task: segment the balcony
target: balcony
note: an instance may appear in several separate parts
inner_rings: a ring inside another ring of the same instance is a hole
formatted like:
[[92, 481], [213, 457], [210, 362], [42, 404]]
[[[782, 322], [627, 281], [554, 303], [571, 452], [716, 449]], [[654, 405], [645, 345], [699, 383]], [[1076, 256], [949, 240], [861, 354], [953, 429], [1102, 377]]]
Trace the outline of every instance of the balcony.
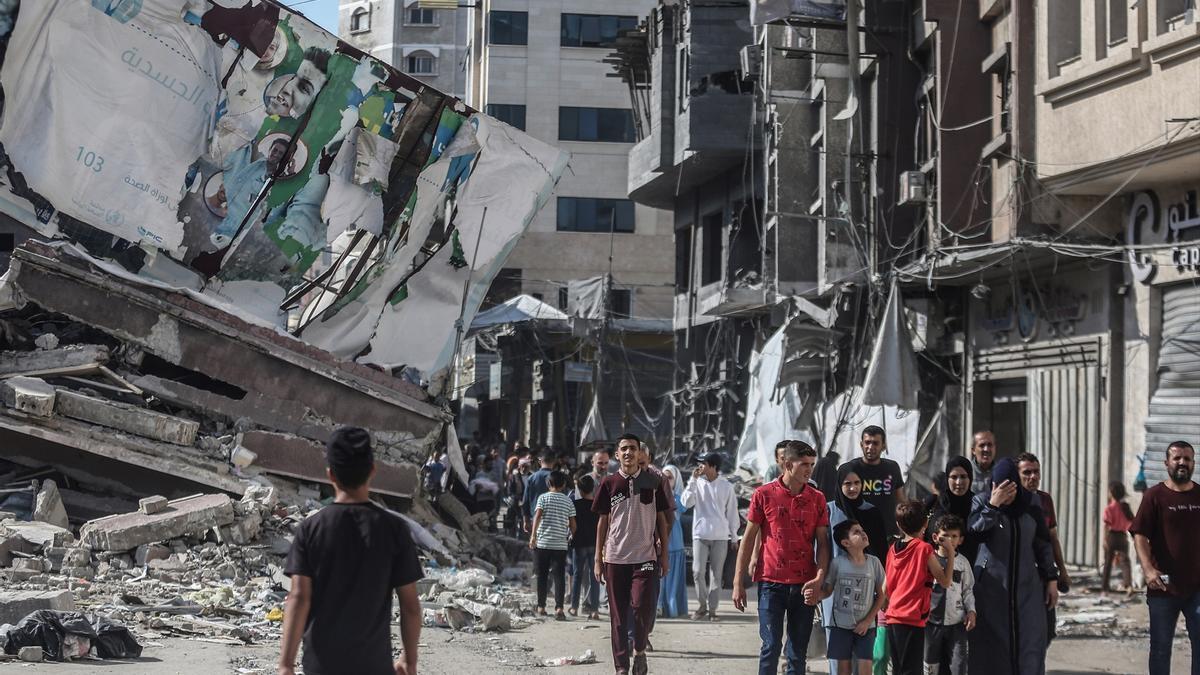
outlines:
[[[636, 202], [657, 208], [672, 209], [676, 195], [685, 193], [700, 186], [729, 168], [746, 160], [748, 150], [761, 149], [761, 133], [754, 121], [754, 95], [713, 92], [689, 98], [687, 109], [675, 117], [673, 129], [658, 127], [632, 149], [629, 160], [628, 185], [630, 198]], [[674, 132], [673, 144], [664, 143], [663, 133]], [[668, 148], [673, 148], [673, 156], [667, 156]]]

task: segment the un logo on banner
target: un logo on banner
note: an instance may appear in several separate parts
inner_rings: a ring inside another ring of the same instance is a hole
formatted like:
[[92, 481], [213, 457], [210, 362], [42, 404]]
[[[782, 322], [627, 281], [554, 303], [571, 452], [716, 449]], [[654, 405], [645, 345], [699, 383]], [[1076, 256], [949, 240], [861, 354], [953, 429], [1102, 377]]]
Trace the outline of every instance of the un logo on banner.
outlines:
[[92, 7], [99, 10], [121, 23], [126, 23], [134, 18], [140, 13], [143, 4], [143, 0], [91, 0]]

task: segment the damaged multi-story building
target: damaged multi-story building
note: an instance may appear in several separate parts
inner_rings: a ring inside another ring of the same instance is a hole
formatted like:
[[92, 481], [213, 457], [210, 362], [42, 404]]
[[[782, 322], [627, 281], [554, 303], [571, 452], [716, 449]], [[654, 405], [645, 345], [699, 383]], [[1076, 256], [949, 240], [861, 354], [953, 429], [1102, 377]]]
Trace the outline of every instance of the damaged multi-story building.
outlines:
[[[240, 493], [254, 480], [275, 483], [282, 492], [312, 496], [325, 480], [323, 442], [340, 425], [360, 425], [372, 431], [380, 462], [376, 493], [405, 501], [418, 493], [418, 468], [431, 454], [448, 451], [457, 474], [466, 481], [445, 393], [449, 367], [491, 281], [564, 170], [567, 155], [516, 131], [343, 42], [277, 2], [234, 8], [195, 2], [177, 16], [132, 3], [53, 4], [9, 3], [0, 15], [4, 115], [0, 123], [3, 166], [0, 206], [11, 253], [0, 308], [0, 433], [3, 459], [127, 497], [150, 493], [180, 496], [203, 489]], [[67, 84], [83, 80], [105, 84], [97, 95]], [[105, 21], [109, 32], [82, 28]], [[121, 120], [97, 128], [95, 120]]]
[[[921, 490], [949, 454], [968, 453], [974, 429], [994, 429], [1002, 457], [1030, 451], [1042, 460], [1043, 483], [1060, 505], [1060, 530], [1068, 563], [1095, 564], [1101, 549], [1096, 529], [1110, 480], [1131, 484], [1143, 466], [1150, 482], [1162, 478], [1166, 443], [1200, 436], [1194, 413], [1200, 405], [1195, 323], [1197, 317], [1196, 198], [1200, 121], [1191, 92], [1200, 77], [1195, 14], [1186, 3], [1161, 0], [1133, 5], [1077, 2], [825, 2], [762, 0], [742, 6], [701, 2], [663, 3], [619, 45], [616, 68], [641, 106], [640, 142], [631, 156], [630, 197], [676, 213], [676, 448], [735, 450], [746, 468], [765, 471], [773, 441], [796, 434], [845, 455], [856, 452], [853, 430], [875, 422], [889, 430], [889, 451]], [[904, 367], [878, 356], [879, 335], [904, 345]], [[879, 384], [900, 381], [916, 394], [907, 400], [886, 394]], [[893, 293], [904, 305], [888, 311]]]

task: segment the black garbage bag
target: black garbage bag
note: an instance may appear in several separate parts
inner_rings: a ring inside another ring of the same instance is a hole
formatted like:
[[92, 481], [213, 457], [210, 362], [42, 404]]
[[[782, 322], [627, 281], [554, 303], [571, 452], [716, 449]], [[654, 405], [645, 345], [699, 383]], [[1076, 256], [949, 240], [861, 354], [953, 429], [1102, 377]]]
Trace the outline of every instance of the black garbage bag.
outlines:
[[92, 616], [92, 626], [96, 635], [93, 644], [97, 656], [103, 659], [122, 658], [137, 658], [141, 656], [143, 648], [124, 625], [102, 616]]
[[68, 634], [80, 635], [95, 641], [97, 636], [95, 630], [83, 614], [75, 612], [61, 612], [50, 610], [38, 610], [26, 616], [7, 635], [4, 640], [4, 653], [9, 654], [17, 654], [22, 647], [39, 646], [50, 660], [63, 661], [63, 642]]
[[63, 642], [69, 634], [88, 638], [96, 655], [103, 659], [118, 658], [139, 658], [142, 652], [142, 647], [125, 626], [106, 617], [85, 615], [77, 612], [62, 612], [50, 610], [38, 610], [23, 618], [4, 640], [3, 649], [6, 654], [17, 654], [23, 646], [40, 646], [49, 660], [63, 661]]

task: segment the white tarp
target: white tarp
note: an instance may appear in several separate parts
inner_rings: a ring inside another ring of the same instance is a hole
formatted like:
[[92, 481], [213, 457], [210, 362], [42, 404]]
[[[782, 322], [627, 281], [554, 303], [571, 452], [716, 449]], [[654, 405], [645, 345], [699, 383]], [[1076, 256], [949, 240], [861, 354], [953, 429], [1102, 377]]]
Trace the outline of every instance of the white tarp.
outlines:
[[910, 410], [918, 408], [918, 393], [920, 389], [920, 381], [916, 356], [903, 310], [903, 301], [898, 284], [893, 284], [873, 350], [871, 362], [864, 381], [864, 402], [871, 405], [891, 405]]
[[[145, 242], [172, 252], [182, 244], [182, 228], [176, 223], [181, 183], [189, 165], [205, 151], [214, 120], [221, 68], [221, 48], [205, 33], [181, 22], [182, 12], [205, 6], [203, 1], [146, 0], [133, 15], [109, 12], [82, 0], [27, 0], [21, 4], [16, 28], [10, 40], [0, 76], [6, 96], [0, 138], [10, 158], [34, 190], [66, 214], [133, 242]], [[51, 223], [35, 219], [32, 224], [45, 234], [55, 233]], [[129, 115], [131, 105], [145, 112], [140, 115]]]
[[897, 462], [906, 475], [916, 453], [919, 430], [919, 415], [917, 411], [903, 409], [892, 406], [871, 406], [863, 403], [863, 390], [858, 386], [841, 393], [823, 404], [820, 432], [823, 440], [822, 454], [831, 449], [836, 450], [844, 461], [861, 455], [860, 443], [862, 430], [869, 425], [881, 426], [887, 434], [888, 451], [885, 456]]
[[556, 320], [563, 321], [567, 320], [567, 315], [556, 308], [527, 294], [521, 294], [485, 311], [479, 312], [475, 317], [471, 324], [472, 329], [512, 323], [518, 323], [536, 320]]
[[766, 342], [761, 350], [752, 353], [750, 364], [750, 382], [747, 402], [745, 426], [737, 451], [737, 464], [761, 475], [774, 463], [774, 447], [780, 440], [791, 439], [803, 440], [815, 445], [814, 440], [808, 431], [795, 428], [803, 406], [798, 386], [793, 383], [777, 389], [783, 357], [787, 327], [785, 324]]

